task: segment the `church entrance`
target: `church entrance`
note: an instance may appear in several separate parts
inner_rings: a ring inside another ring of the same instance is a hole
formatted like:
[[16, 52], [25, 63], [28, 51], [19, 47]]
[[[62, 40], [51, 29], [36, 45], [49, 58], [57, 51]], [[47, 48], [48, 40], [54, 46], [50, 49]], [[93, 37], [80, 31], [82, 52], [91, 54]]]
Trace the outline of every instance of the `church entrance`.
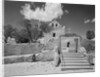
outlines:
[[77, 38], [69, 37], [61, 37], [61, 51], [64, 52], [72, 52], [77, 53], [78, 51], [78, 45], [79, 47], [78, 43], [79, 45], [78, 40]]

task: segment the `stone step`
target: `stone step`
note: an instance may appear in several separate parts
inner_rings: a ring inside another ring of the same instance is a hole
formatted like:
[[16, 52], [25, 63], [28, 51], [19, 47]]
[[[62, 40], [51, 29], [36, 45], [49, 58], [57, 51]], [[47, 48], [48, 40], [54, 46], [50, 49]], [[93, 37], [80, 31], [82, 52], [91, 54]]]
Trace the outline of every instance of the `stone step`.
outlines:
[[83, 55], [79, 54], [75, 55], [77, 54], [62, 54], [62, 56], [73, 56], [77, 57], [77, 56], [81, 57], [85, 57]]
[[79, 54], [61, 54], [64, 56], [78, 56], [85, 57], [83, 55]]
[[87, 60], [87, 58], [85, 57], [81, 58], [73, 57], [62, 57], [62, 60]]
[[72, 53], [66, 52], [62, 52], [63, 55], [83, 55], [80, 53]]
[[62, 62], [71, 63], [88, 63], [88, 61], [86, 60], [82, 60], [74, 59], [76, 60], [68, 59], [66, 60], [62, 60]]
[[90, 65], [85, 66], [79, 65], [81, 66], [76, 66], [72, 65], [74, 66], [62, 66], [62, 69], [93, 69], [94, 66], [90, 66]]
[[76, 55], [72, 54], [63, 54], [62, 57], [72, 58], [70, 57], [75, 58], [84, 58], [84, 56], [79, 54]]
[[78, 67], [72, 66], [74, 67], [68, 66], [67, 67], [63, 66], [65, 67], [61, 68], [62, 71], [73, 70], [73, 71], [76, 70], [83, 70], [81, 69], [85, 70], [89, 70], [94, 69], [94, 66], [84, 66]]
[[88, 66], [89, 65], [88, 61], [87, 63], [67, 63], [63, 62], [62, 61], [61, 66]]
[[88, 58], [79, 53], [64, 53], [66, 52], [62, 53], [62, 59], [61, 57], [62, 61], [61, 64], [62, 68], [60, 69], [65, 70], [73, 70], [76, 69], [74, 70], [83, 69], [93, 69], [93, 66], [90, 66], [88, 60], [86, 59]]
[[83, 56], [83, 54], [75, 53], [62, 53], [62, 55], [70, 55], [79, 56]]

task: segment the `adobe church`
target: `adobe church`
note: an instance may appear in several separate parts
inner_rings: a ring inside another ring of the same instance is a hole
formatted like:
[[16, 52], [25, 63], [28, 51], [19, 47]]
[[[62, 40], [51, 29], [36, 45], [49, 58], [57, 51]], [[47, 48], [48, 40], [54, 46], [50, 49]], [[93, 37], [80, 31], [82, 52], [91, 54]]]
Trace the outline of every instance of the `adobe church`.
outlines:
[[58, 45], [60, 48], [62, 52], [78, 52], [78, 51], [80, 47], [80, 37], [78, 36], [74, 36], [70, 34], [66, 34], [65, 30], [65, 26], [60, 25], [59, 22], [55, 21], [53, 21], [48, 25], [54, 28], [53, 29], [50, 33], [44, 33], [44, 37], [40, 40], [42, 40], [41, 43], [46, 45], [49, 44], [51, 44], [49, 46], [55, 47], [53, 46]]

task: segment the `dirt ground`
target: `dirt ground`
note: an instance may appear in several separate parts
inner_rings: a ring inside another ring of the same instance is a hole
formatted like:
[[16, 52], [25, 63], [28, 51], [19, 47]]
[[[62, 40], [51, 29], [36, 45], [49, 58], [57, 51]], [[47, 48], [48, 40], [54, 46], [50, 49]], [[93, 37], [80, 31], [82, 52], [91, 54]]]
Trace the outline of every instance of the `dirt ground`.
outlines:
[[55, 67], [55, 63], [53, 62], [41, 62], [31, 63], [25, 62], [23, 63], [9, 64], [4, 65], [4, 77], [15, 76], [31, 75], [44, 74], [51, 74], [64, 73], [68, 73], [83, 72], [93, 72], [93, 70], [80, 70], [74, 71], [76, 70], [72, 71], [74, 70], [61, 71], [61, 66], [57, 67]]

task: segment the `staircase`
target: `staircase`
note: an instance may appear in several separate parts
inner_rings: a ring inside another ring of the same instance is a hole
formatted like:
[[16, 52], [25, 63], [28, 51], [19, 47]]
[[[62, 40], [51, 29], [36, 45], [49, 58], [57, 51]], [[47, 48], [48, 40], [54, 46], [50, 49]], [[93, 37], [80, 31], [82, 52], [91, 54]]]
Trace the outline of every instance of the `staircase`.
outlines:
[[62, 58], [61, 62], [62, 60], [61, 64], [62, 68], [61, 69], [62, 71], [69, 70], [74, 70], [87, 69], [93, 69], [93, 66], [90, 65], [88, 61], [87, 57], [85, 57], [80, 53], [73, 53], [63, 52], [62, 54]]

